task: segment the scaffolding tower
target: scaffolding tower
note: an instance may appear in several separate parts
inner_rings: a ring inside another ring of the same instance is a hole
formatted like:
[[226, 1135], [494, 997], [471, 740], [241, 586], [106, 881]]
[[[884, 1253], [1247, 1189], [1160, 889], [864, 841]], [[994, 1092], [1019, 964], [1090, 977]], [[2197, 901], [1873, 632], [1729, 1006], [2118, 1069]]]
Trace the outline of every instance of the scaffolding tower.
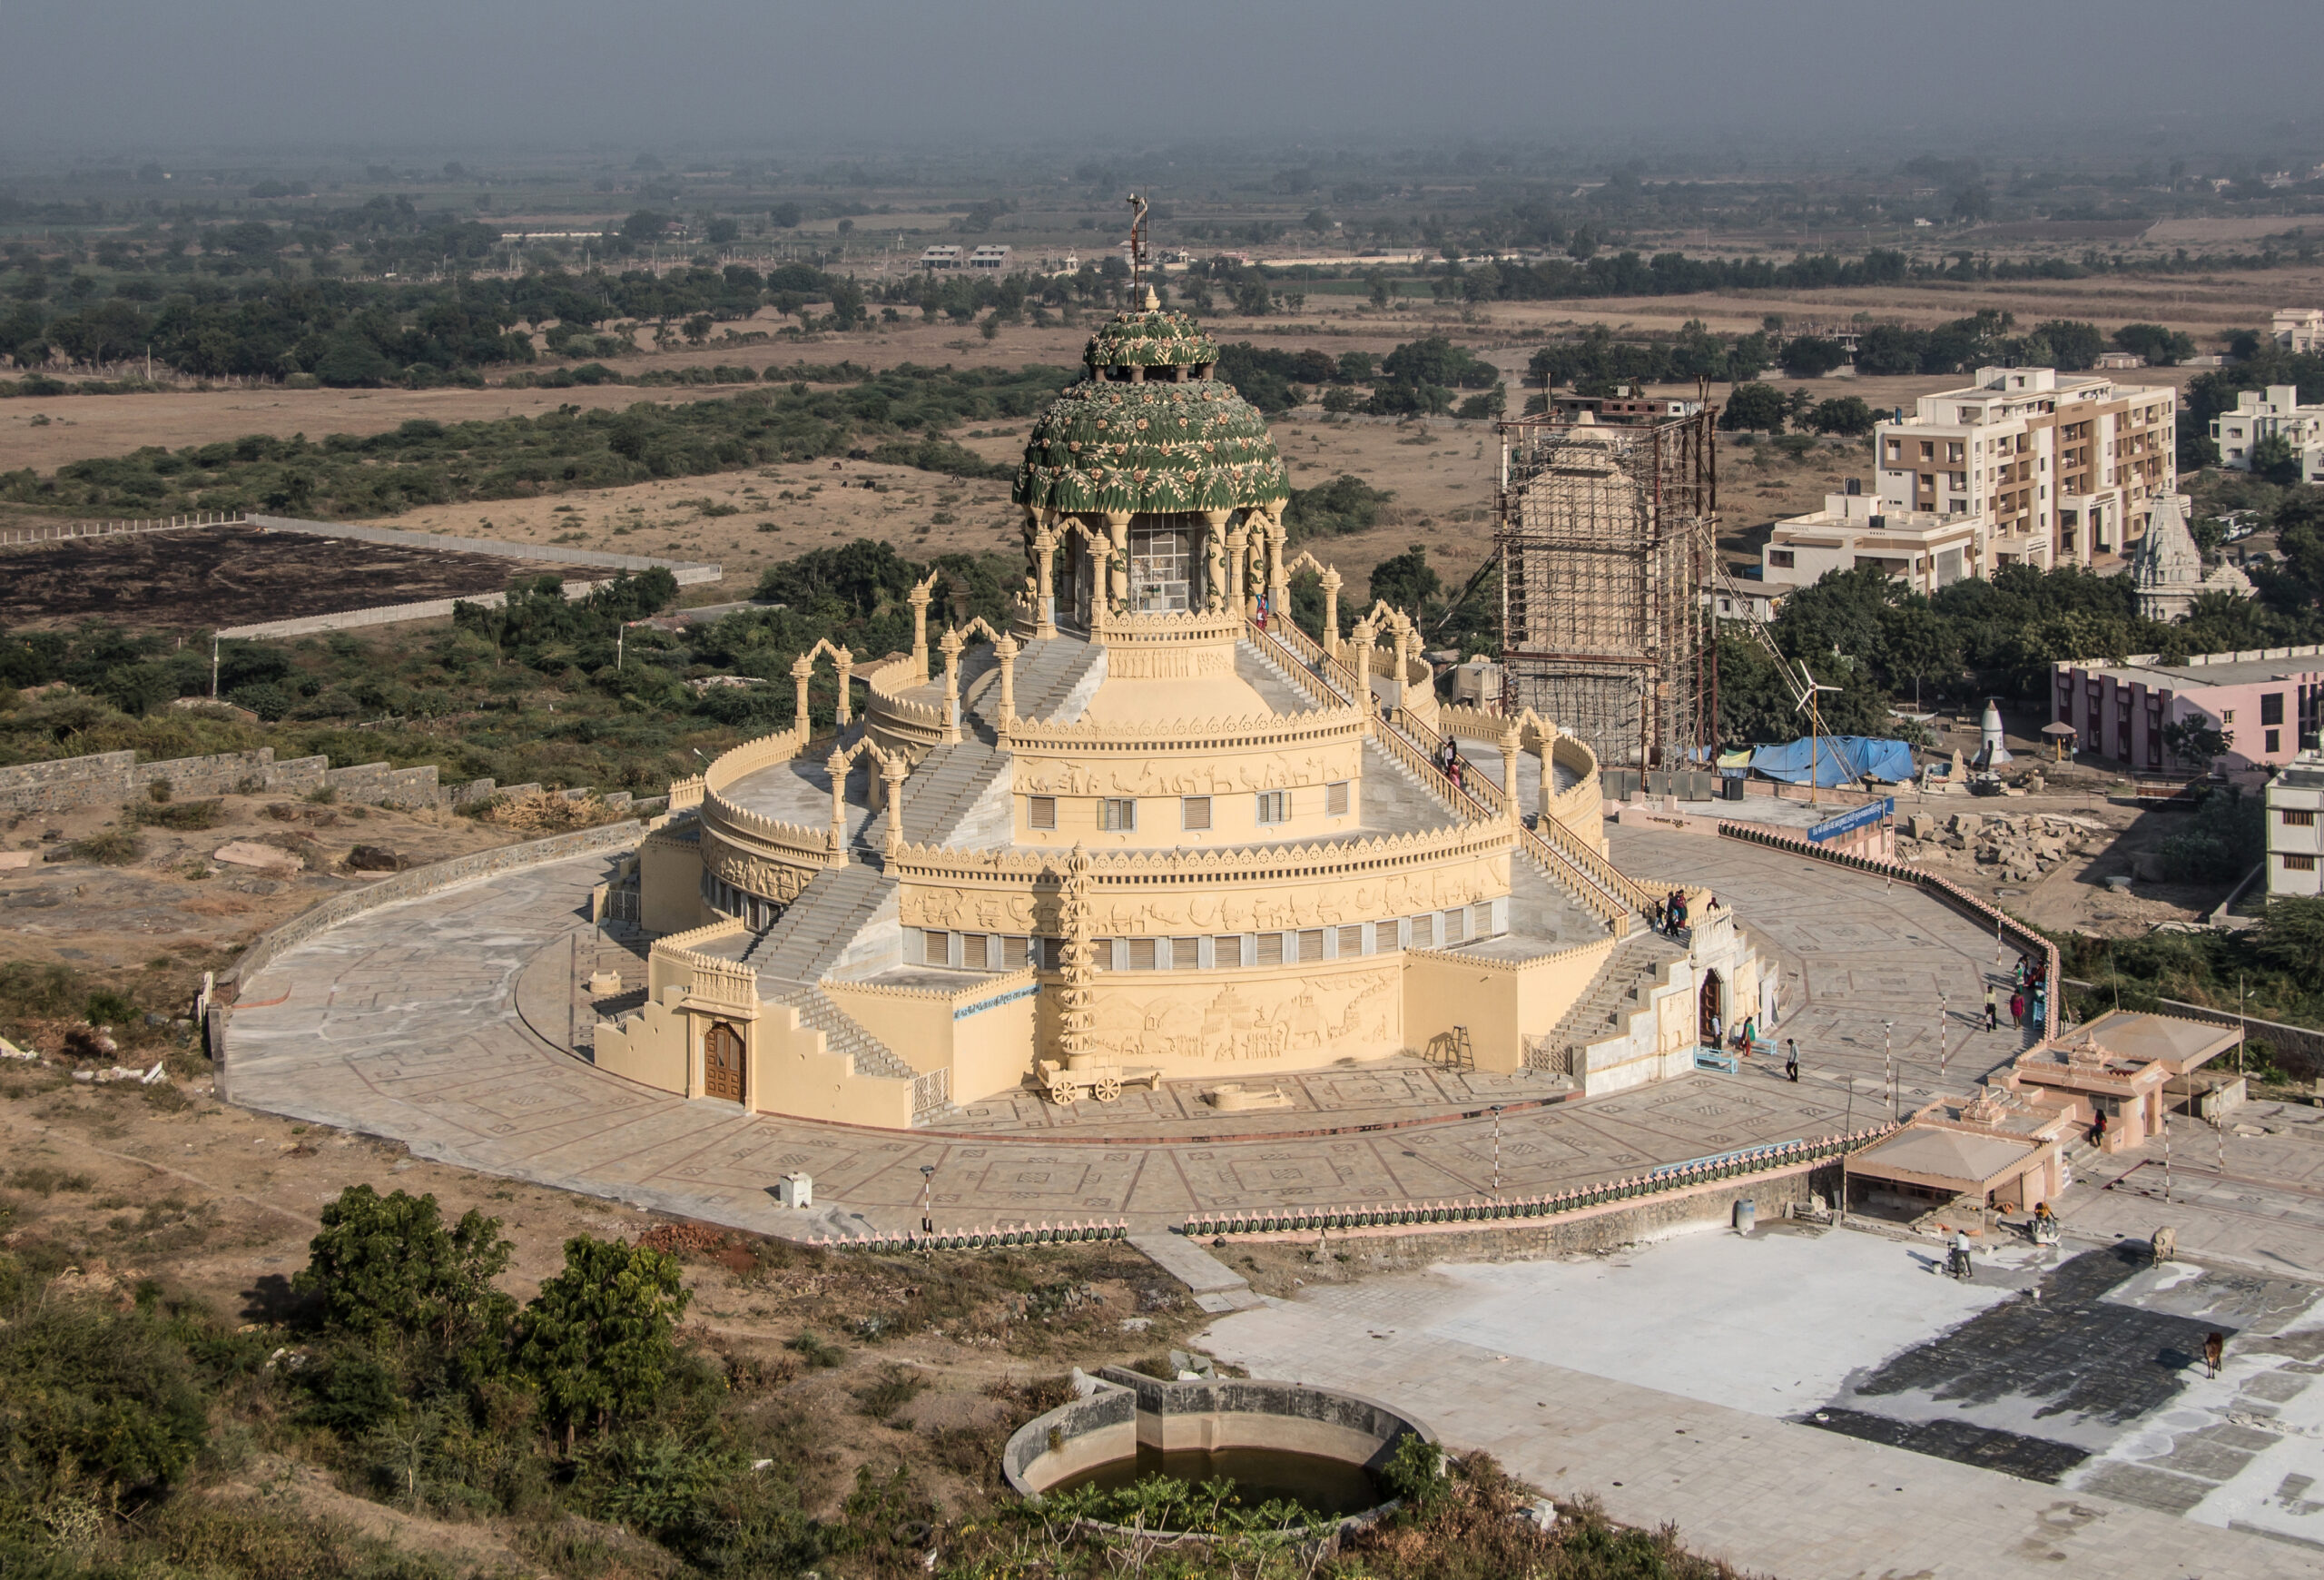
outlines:
[[1582, 410], [1504, 421], [1495, 536], [1502, 587], [1504, 704], [1510, 712], [1528, 707], [1592, 748], [1603, 766], [1669, 769], [1687, 765], [1710, 741], [1715, 721], [1714, 682], [1700, 589], [1705, 559], [1716, 534], [1715, 410], [1706, 402], [1690, 414], [1643, 413], [1628, 421]]

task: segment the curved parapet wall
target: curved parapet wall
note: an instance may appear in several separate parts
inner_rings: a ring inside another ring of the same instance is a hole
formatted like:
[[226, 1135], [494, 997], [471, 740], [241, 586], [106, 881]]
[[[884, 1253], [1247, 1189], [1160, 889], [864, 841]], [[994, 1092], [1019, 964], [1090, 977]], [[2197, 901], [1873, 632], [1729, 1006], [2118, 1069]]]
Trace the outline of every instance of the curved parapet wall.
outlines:
[[1609, 849], [1604, 832], [1603, 794], [1598, 761], [1593, 751], [1580, 740], [1562, 735], [1551, 743], [1550, 755], [1553, 770], [1562, 770], [1574, 780], [1566, 790], [1543, 797], [1543, 815], [1555, 820], [1579, 840], [1604, 855]]
[[1321, 1456], [1360, 1466], [1378, 1476], [1407, 1437], [1434, 1443], [1436, 1436], [1412, 1416], [1360, 1396], [1285, 1382], [1249, 1379], [1166, 1382], [1110, 1367], [1100, 1377], [1114, 1386], [1047, 1413], [1017, 1429], [1003, 1450], [1002, 1470], [1012, 1489], [1029, 1500], [1103, 1464], [1133, 1457], [1141, 1447], [1167, 1453], [1186, 1449], [1255, 1449]]

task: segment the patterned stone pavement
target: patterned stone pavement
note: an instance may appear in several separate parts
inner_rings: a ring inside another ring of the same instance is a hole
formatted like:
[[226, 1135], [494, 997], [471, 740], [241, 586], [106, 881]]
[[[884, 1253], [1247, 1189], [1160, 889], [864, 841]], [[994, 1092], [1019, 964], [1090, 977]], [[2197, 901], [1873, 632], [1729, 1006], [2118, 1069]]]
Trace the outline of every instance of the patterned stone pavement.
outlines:
[[[1779, 1037], [1797, 1039], [1806, 1078], [1844, 1093], [1853, 1085], [1856, 1115], [1877, 1118], [1889, 1091], [1889, 1056], [1893, 1053], [1896, 1112], [1908, 1115], [1939, 1091], [1958, 1091], [2010, 1061], [2035, 1040], [2007, 1022], [2008, 967], [2016, 958], [1971, 921], [1915, 890], [1767, 847], [1669, 831], [1615, 826], [1608, 832], [1618, 865], [1709, 885], [1720, 900], [1732, 904], [1763, 952], [1782, 961]], [[1990, 1033], [1984, 1030], [1984, 995], [1988, 981], [1999, 986], [2002, 1001], [2000, 1028]]]
[[[544, 865], [367, 913], [281, 956], [245, 985], [232, 1021], [230, 1095], [246, 1105], [400, 1140], [422, 1156], [773, 1233], [906, 1228], [916, 1217], [923, 1164], [935, 1166], [940, 1228], [1106, 1217], [1161, 1228], [1197, 1210], [1478, 1197], [1493, 1187], [1496, 1125], [1480, 1108], [1541, 1095], [1413, 1063], [1316, 1074], [1297, 1082], [1299, 1108], [1225, 1120], [1169, 1088], [1137, 1119], [1087, 1106], [1062, 1112], [994, 1103], [963, 1120], [986, 1131], [897, 1133], [782, 1120], [714, 1101], [684, 1101], [597, 1071], [566, 1044], [590, 1019], [566, 1002], [573, 973], [604, 962], [638, 979], [635, 955], [598, 941], [581, 917], [606, 864], [596, 856]], [[1507, 1195], [1540, 1193], [1660, 1164], [1870, 1122], [1882, 1106], [1880, 1020], [1895, 1017], [1905, 1100], [1935, 1082], [1935, 986], [1965, 1002], [1993, 954], [1975, 927], [1924, 897], [1761, 849], [1682, 836], [1619, 833], [1616, 858], [1714, 883], [1787, 966], [1787, 993], [1811, 1077], [1794, 1087], [1771, 1070], [1700, 1076], [1595, 1101], [1512, 1108], [1500, 1121], [1500, 1185]], [[2005, 1055], [2013, 1034], [1949, 1030], [1949, 1071], [1956, 1083]], [[794, 1168], [812, 1174], [823, 1210], [800, 1216], [773, 1205], [773, 1180]], [[1904, 1017], [1924, 1006], [1919, 1042], [1908, 1039]]]

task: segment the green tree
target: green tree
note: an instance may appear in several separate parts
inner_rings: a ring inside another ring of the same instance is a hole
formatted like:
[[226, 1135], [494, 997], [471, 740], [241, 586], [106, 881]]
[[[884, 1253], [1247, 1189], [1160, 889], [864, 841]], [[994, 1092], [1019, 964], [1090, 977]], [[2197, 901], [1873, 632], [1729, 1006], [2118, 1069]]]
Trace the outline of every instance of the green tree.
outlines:
[[116, 1313], [58, 1301], [20, 1311], [0, 1326], [0, 1501], [34, 1503], [58, 1493], [119, 1498], [164, 1488], [191, 1465], [206, 1435], [206, 1411], [183, 1349], [146, 1310]]
[[396, 1337], [478, 1365], [499, 1343], [515, 1303], [490, 1282], [507, 1267], [512, 1247], [500, 1237], [500, 1222], [472, 1209], [448, 1228], [433, 1194], [415, 1197], [400, 1190], [380, 1198], [368, 1183], [349, 1187], [322, 1211], [320, 1230], [310, 1242], [310, 1265], [294, 1279], [294, 1288], [319, 1297], [326, 1324], [372, 1338]]
[[1913, 683], [1915, 712], [1921, 706], [1920, 688], [1925, 678], [1954, 675], [1960, 664], [1960, 642], [1948, 625], [1932, 610], [1925, 599], [1915, 597], [1884, 610], [1881, 624], [1881, 662], [1891, 676], [1909, 677]]
[[2208, 771], [2212, 762], [2227, 754], [2233, 742], [2233, 732], [2221, 730], [2208, 716], [2198, 714], [2166, 722], [2162, 732], [2165, 748], [2171, 758], [2196, 772]]
[[2194, 354], [2196, 349], [2192, 339], [2186, 334], [2156, 323], [2131, 323], [2117, 329], [2112, 339], [2119, 349], [2143, 357], [2151, 366], [2171, 366]]
[[676, 1359], [674, 1328], [690, 1299], [675, 1257], [620, 1242], [577, 1236], [566, 1241], [566, 1269], [544, 1283], [539, 1295], [527, 1307], [517, 1352], [519, 1365], [538, 1382], [554, 1417], [564, 1423], [569, 1447], [577, 1422], [590, 1418], [600, 1427], [650, 1403]]
[[1738, 384], [1733, 389], [1718, 420], [1718, 428], [1731, 431], [1759, 431], [1781, 434], [1785, 426], [1785, 401], [1782, 392], [1771, 385], [1756, 381]]
[[2295, 487], [2301, 481], [2301, 455], [2283, 434], [2270, 432], [2252, 445], [2249, 459], [2250, 473], [2265, 481], [2282, 487]]
[[1817, 403], [1807, 420], [1817, 433], [1858, 437], [1872, 432], [1879, 420], [1878, 415], [1860, 397], [1851, 395], [1827, 399]]
[[2324, 898], [2289, 896], [2270, 901], [2252, 942], [2254, 953], [2262, 963], [2285, 973], [2313, 981], [2324, 958]]
[[1788, 340], [1782, 348], [1780, 361], [1786, 372], [1795, 378], [1804, 379], [1820, 377], [1843, 366], [1847, 359], [1846, 350], [1839, 341], [1829, 337], [1805, 335]]
[[2105, 339], [2096, 325], [2082, 321], [2053, 320], [2036, 325], [2032, 335], [2045, 342], [2047, 354], [2038, 360], [2063, 370], [2085, 370], [2093, 366], [2105, 348]]
[[1368, 582], [1371, 598], [1419, 616], [1428, 601], [1439, 595], [1443, 585], [1438, 572], [1428, 564], [1426, 546], [1415, 542], [1403, 554], [1383, 560], [1374, 567]]

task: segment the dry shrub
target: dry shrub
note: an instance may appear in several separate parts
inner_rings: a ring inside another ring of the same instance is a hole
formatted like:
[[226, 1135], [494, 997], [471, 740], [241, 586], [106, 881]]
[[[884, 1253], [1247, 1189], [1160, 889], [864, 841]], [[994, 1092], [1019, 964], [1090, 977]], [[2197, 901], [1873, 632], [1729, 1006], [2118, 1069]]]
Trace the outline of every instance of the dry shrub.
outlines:
[[497, 801], [482, 814], [482, 821], [510, 830], [539, 834], [550, 834], [591, 827], [625, 816], [593, 795], [570, 800], [561, 794], [544, 792], [521, 797]]

